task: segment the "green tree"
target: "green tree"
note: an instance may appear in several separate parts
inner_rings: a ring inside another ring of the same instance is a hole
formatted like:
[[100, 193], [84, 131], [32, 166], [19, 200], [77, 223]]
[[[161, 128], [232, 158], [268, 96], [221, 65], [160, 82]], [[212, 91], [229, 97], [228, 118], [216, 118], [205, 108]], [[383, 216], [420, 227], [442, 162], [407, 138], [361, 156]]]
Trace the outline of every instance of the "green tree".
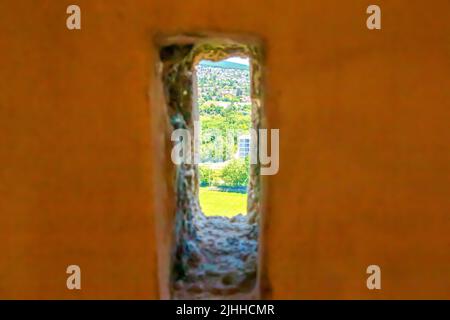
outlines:
[[222, 170], [222, 178], [226, 186], [247, 186], [249, 179], [249, 163], [248, 158], [244, 159], [235, 159], [230, 161]]

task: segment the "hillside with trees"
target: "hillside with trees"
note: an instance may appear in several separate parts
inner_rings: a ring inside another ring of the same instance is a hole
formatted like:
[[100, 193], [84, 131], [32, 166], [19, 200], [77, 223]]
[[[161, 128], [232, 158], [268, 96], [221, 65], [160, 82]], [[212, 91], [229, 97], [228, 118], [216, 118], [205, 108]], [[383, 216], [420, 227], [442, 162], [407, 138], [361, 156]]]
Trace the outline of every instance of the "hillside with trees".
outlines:
[[[223, 184], [230, 186], [245, 186], [248, 181], [248, 159], [240, 159], [236, 157], [239, 135], [248, 134], [251, 124], [250, 77], [249, 66], [225, 61], [215, 63], [203, 60], [197, 67], [198, 95], [198, 105], [202, 131], [201, 135], [200, 156], [200, 163], [201, 183], [209, 186]], [[211, 164], [217, 164], [214, 168]]]
[[199, 106], [207, 102], [222, 102], [229, 103], [233, 102], [238, 103], [250, 103], [250, 79], [248, 66], [240, 64], [223, 61], [219, 62], [210, 62], [203, 60], [197, 67], [198, 91]]

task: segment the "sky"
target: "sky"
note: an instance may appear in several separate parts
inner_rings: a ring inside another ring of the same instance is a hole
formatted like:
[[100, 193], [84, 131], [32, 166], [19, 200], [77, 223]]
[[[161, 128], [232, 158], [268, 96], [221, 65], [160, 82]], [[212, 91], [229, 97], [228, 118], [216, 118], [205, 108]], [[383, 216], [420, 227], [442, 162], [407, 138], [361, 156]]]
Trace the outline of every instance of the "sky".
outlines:
[[246, 65], [249, 65], [249, 59], [247, 58], [234, 57], [230, 57], [230, 58], [224, 60], [224, 61], [235, 62], [233, 63], [238, 63]]

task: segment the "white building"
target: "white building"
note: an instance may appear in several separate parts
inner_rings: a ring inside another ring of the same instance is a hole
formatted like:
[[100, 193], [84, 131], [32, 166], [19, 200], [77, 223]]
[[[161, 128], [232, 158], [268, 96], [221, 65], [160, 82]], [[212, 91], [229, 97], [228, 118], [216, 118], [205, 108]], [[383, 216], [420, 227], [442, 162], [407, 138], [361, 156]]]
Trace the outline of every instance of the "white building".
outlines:
[[240, 158], [244, 158], [248, 156], [250, 151], [250, 135], [242, 135], [238, 137], [238, 157]]

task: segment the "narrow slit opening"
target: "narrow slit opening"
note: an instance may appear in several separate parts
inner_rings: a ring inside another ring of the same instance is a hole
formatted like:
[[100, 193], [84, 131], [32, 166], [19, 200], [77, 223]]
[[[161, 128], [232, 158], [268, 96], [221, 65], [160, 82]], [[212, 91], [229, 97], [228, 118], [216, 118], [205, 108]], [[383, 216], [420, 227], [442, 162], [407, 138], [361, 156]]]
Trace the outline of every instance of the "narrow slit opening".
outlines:
[[258, 256], [259, 224], [261, 212], [261, 181], [259, 171], [257, 133], [261, 126], [261, 50], [258, 44], [233, 41], [229, 39], [182, 38], [160, 47], [161, 72], [171, 131], [172, 148], [171, 159], [174, 165], [175, 212], [173, 242], [170, 266], [170, 293], [172, 299], [249, 299], [258, 297]]

